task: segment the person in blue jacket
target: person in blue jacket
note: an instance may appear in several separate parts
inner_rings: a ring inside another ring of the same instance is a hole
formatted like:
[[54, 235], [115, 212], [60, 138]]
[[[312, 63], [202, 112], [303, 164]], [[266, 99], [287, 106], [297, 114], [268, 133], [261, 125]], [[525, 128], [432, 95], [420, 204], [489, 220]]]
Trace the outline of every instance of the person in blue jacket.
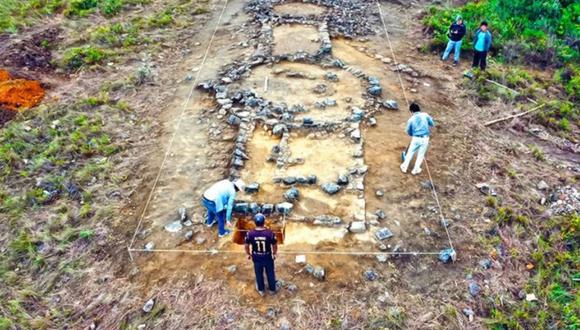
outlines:
[[485, 20], [480, 24], [480, 28], [475, 32], [474, 45], [474, 54], [472, 68], [476, 68], [479, 66], [481, 70], [485, 70], [487, 65], [486, 58], [489, 50], [492, 44], [492, 36], [488, 28], [488, 24]]
[[223, 180], [214, 184], [208, 189], [204, 193], [202, 197], [202, 203], [205, 207], [207, 211], [206, 225], [211, 228], [217, 221], [218, 227], [218, 237], [221, 238], [230, 234], [232, 232], [224, 227], [226, 223], [231, 227], [231, 219], [236, 193], [244, 190], [245, 186], [244, 182], [240, 179], [233, 180], [235, 181]]

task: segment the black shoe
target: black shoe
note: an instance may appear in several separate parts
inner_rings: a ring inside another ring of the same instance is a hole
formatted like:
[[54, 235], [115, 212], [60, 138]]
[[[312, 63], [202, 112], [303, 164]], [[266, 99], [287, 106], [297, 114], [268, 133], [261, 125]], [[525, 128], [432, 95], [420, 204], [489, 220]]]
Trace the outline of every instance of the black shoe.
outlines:
[[454, 61], [453, 64], [453, 66], [457, 66], [458, 65], [458, 61]]

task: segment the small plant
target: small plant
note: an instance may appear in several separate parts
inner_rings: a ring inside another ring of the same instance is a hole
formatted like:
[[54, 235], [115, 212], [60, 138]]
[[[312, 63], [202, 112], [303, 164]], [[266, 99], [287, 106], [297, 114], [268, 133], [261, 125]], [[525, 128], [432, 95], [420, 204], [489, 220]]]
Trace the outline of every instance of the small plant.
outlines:
[[84, 239], [88, 240], [92, 238], [94, 236], [94, 232], [92, 230], [86, 229], [88, 230], [81, 230], [79, 233], [79, 237], [80, 239]]
[[79, 217], [82, 218], [88, 218], [92, 214], [92, 210], [90, 204], [86, 203], [82, 205], [79, 211]]
[[71, 48], [67, 50], [63, 56], [62, 64], [66, 69], [71, 70], [75, 70], [79, 69], [85, 65], [90, 65], [99, 64], [103, 62], [108, 55], [102, 50], [91, 46], [87, 46], [85, 47], [81, 47]]
[[498, 204], [497, 198], [492, 196], [488, 196], [486, 199], [486, 205], [489, 207], [496, 208]]
[[530, 148], [533, 156], [536, 160], [540, 161], [544, 161], [545, 159], [545, 155], [542, 149], [537, 146], [531, 146]]

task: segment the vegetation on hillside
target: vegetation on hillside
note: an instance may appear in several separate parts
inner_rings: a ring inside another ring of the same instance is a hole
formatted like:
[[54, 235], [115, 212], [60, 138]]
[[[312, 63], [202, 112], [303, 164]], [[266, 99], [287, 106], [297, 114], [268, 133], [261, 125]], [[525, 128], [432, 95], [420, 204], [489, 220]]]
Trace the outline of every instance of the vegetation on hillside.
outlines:
[[[485, 73], [481, 73], [471, 87], [477, 92], [477, 98], [484, 103], [498, 98], [512, 100], [517, 96], [486, 83], [484, 79], [490, 79], [506, 85], [520, 92], [519, 98], [529, 97], [536, 99], [546, 98], [546, 91], [553, 85], [560, 85], [564, 95], [558, 95], [559, 101], [544, 99], [548, 106], [545, 111], [540, 112], [539, 120], [548, 127], [565, 132], [571, 132], [573, 125], [579, 126], [580, 108], [580, 3], [576, 1], [544, 0], [540, 1], [522, 0], [507, 1], [497, 0], [484, 0], [476, 2], [469, 2], [465, 6], [445, 9], [434, 7], [429, 8], [428, 15], [424, 18], [424, 22], [433, 34], [432, 48], [440, 50], [446, 45], [449, 26], [458, 14], [463, 17], [468, 30], [468, 34], [462, 46], [463, 50], [471, 50], [473, 46], [473, 34], [477, 29], [480, 22], [486, 20], [493, 35], [493, 44], [492, 51], [495, 55], [493, 61], [507, 66], [491, 66]], [[552, 81], [543, 81], [532, 73], [516, 65], [531, 65], [543, 68], [550, 67], [555, 68]]]

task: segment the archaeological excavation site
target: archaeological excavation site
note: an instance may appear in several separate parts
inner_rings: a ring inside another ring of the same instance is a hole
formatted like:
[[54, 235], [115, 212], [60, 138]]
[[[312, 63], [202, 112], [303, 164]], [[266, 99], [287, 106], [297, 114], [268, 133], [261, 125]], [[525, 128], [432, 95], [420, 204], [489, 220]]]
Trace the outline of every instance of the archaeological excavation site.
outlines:
[[0, 0], [0, 330], [46, 329], [578, 329], [578, 288], [580, 105], [577, 6], [574, 2], [546, 0], [539, 1], [277, 0]]

